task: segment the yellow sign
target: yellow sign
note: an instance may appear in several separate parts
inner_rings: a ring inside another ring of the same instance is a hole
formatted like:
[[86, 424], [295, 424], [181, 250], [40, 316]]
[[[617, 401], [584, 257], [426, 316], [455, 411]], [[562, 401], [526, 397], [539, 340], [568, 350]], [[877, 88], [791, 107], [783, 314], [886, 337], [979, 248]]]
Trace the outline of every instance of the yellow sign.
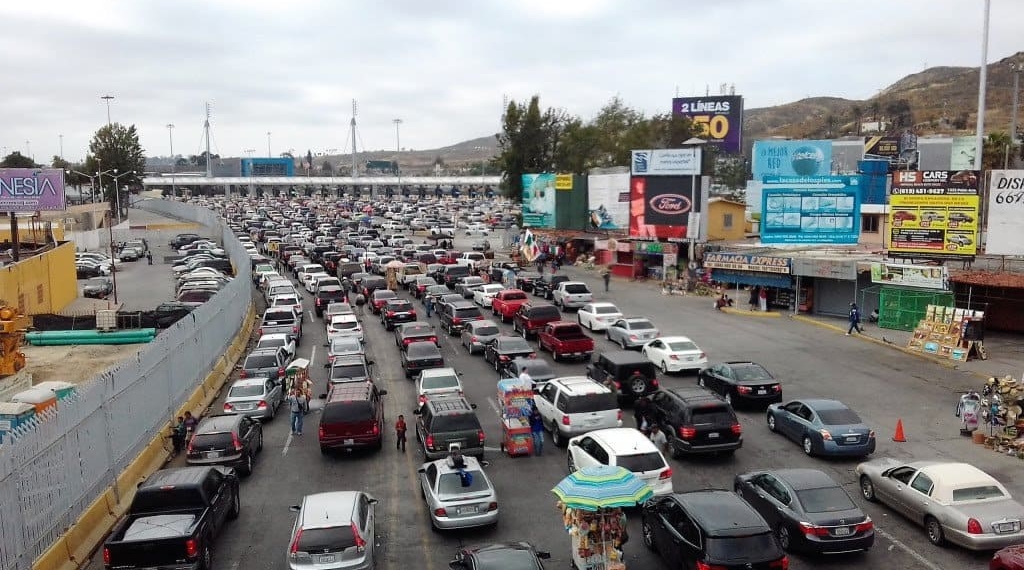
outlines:
[[569, 174], [556, 174], [555, 187], [556, 190], [573, 190], [573, 175]]
[[890, 197], [889, 232], [890, 252], [894, 254], [914, 254], [923, 257], [946, 257], [975, 256], [977, 252], [979, 213], [978, 177], [974, 171], [899, 171], [894, 174], [893, 186]]

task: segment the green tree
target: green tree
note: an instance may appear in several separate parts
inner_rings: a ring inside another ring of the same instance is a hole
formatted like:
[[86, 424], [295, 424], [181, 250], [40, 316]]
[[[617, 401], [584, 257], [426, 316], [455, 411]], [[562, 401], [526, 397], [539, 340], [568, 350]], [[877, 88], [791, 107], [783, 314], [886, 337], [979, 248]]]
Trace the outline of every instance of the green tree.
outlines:
[[830, 113], [825, 116], [823, 121], [825, 129], [825, 134], [826, 138], [831, 138], [835, 136], [838, 127], [840, 122], [838, 117], [834, 114]]
[[313, 156], [311, 150], [307, 150], [306, 159], [305, 161], [307, 166], [307, 172], [311, 175], [313, 168]]
[[720, 156], [715, 160], [714, 167], [714, 183], [729, 190], [731, 195], [735, 198], [745, 197], [745, 191], [747, 182], [750, 178], [750, 174], [747, 160], [742, 156]]
[[[98, 181], [113, 212], [117, 210], [118, 197], [115, 188], [125, 191], [140, 184], [145, 167], [145, 155], [140, 143], [135, 125], [125, 126], [117, 122], [97, 129], [89, 146], [90, 153], [86, 159], [87, 172], [103, 172]], [[127, 207], [127, 200], [121, 200], [122, 210]]]
[[321, 171], [324, 176], [332, 176], [334, 171], [332, 164], [328, 161], [324, 161], [320, 167]]
[[989, 170], [1003, 169], [1005, 165], [1011, 168], [1013, 167], [1013, 158], [1019, 151], [1017, 145], [1013, 145], [1008, 133], [1002, 132], [990, 133], [984, 140], [982, 159], [982, 169]]
[[34, 161], [29, 157], [23, 155], [18, 151], [14, 151], [6, 156], [0, 163], [0, 167], [7, 168], [33, 168], [37, 167]]
[[849, 114], [851, 119], [854, 123], [855, 127], [855, 132], [857, 136], [861, 136], [862, 132], [862, 128], [863, 116], [864, 112], [862, 107], [858, 105], [854, 105], [849, 109]]
[[498, 154], [495, 158], [496, 165], [502, 170], [504, 178], [502, 186], [506, 196], [514, 200], [521, 200], [522, 192], [522, 174], [548, 171], [553, 167], [552, 160], [556, 146], [550, 139], [545, 141], [545, 137], [551, 134], [551, 129], [545, 129], [544, 119], [552, 120], [556, 117], [554, 113], [542, 113], [540, 109], [539, 96], [534, 95], [526, 105], [511, 100], [503, 115], [503, 130], [496, 135], [498, 147]]
[[888, 103], [885, 108], [886, 113], [890, 118], [892, 124], [891, 126], [896, 129], [913, 127], [914, 123], [913, 113], [909, 101], [905, 99], [898, 99]]

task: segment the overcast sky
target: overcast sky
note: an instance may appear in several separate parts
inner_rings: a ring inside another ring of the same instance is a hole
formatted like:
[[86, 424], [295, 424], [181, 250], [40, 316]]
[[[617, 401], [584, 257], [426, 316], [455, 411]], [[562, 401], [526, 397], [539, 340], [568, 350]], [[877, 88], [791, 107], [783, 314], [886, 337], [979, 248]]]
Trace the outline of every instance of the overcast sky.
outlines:
[[[504, 97], [520, 100], [539, 93], [543, 106], [557, 106], [588, 119], [615, 94], [648, 114], [669, 111], [672, 95], [716, 93], [721, 83], [734, 84], [748, 109], [822, 95], [862, 99], [925, 65], [977, 66], [981, 59], [982, 0], [723, 0], [715, 2], [634, 0], [394, 1], [137, 0], [111, 1], [34, 0], [1, 2], [0, 71], [6, 91], [0, 110], [2, 152], [29, 151], [42, 163], [58, 152], [62, 134], [64, 156], [73, 162], [84, 157], [90, 137], [108, 119], [102, 95], [111, 94], [111, 120], [138, 126], [147, 156], [169, 155], [168, 123], [173, 123], [174, 152], [186, 155], [201, 152], [204, 101], [212, 103], [213, 151], [223, 156], [266, 155], [269, 130], [271, 154], [348, 148], [352, 98], [358, 100], [358, 149], [396, 148], [394, 118], [401, 118], [401, 147], [417, 149], [433, 148], [497, 132]], [[990, 63], [1023, 49], [1024, 1], [992, 0]]]

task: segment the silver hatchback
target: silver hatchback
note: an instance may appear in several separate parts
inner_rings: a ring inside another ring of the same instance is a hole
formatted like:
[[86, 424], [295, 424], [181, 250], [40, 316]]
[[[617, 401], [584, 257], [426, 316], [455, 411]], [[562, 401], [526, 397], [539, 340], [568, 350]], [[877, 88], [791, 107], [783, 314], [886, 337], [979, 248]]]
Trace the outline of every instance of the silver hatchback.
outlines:
[[482, 463], [472, 457], [458, 455], [426, 463], [418, 470], [424, 498], [432, 525], [436, 529], [452, 529], [477, 527], [497, 524], [499, 512], [496, 491], [483, 471], [486, 462]]
[[647, 317], [629, 317], [617, 320], [606, 329], [605, 335], [608, 340], [617, 344], [624, 349], [641, 347], [658, 336], [660, 332]]
[[274, 418], [277, 410], [284, 398], [283, 387], [279, 379], [262, 377], [240, 379], [234, 382], [229, 390], [228, 394], [223, 406], [223, 413], [244, 415], [261, 420], [270, 420]]
[[471, 355], [479, 352], [483, 353], [486, 344], [501, 334], [496, 322], [489, 320], [478, 320], [469, 322], [463, 330], [461, 334], [461, 343]]
[[361, 491], [337, 491], [308, 495], [304, 497], [301, 505], [292, 506], [291, 510], [297, 514], [286, 553], [286, 562], [288, 570], [370, 570], [374, 568], [375, 521], [374, 508], [378, 500]]

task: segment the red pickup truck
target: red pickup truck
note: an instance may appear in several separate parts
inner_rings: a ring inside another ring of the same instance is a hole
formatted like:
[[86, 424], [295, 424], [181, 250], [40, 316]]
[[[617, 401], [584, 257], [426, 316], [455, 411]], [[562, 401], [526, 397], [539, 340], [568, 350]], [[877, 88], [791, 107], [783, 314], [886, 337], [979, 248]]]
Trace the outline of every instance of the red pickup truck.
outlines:
[[524, 291], [517, 289], [506, 289], [498, 293], [492, 300], [492, 313], [500, 318], [501, 322], [505, 322], [512, 319], [519, 308], [529, 300], [527, 295]]
[[570, 357], [583, 359], [589, 361], [593, 353], [595, 346], [594, 340], [587, 335], [579, 324], [566, 321], [557, 321], [546, 324], [539, 334], [539, 347], [541, 351], [548, 350], [552, 353], [552, 358], [556, 361], [561, 357]]

